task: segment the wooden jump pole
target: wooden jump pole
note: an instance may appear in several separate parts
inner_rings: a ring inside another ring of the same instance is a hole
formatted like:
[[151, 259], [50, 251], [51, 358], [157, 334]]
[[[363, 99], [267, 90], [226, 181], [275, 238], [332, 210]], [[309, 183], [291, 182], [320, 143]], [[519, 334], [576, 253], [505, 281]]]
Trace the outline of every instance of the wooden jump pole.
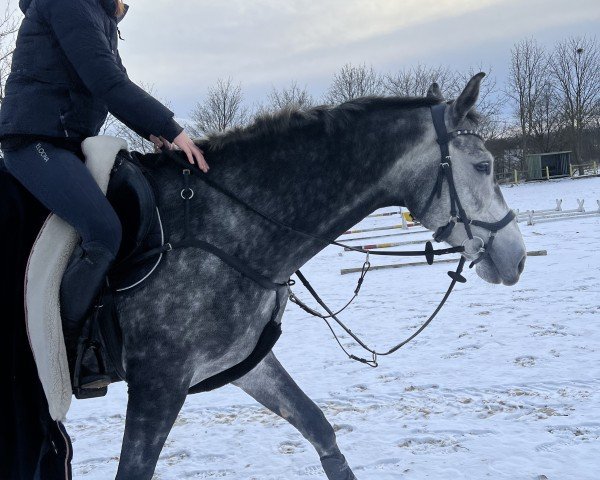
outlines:
[[[407, 245], [420, 244], [425, 243], [429, 240], [413, 240], [415, 241], [396, 242], [376, 244], [365, 245], [357, 246], [352, 246], [356, 248], [360, 248], [365, 250], [380, 249], [389, 248]], [[352, 248], [345, 247], [344, 250], [347, 251], [352, 251]]]
[[403, 213], [400, 211], [395, 211], [393, 212], [389, 212], [379, 213], [368, 215], [367, 219], [368, 218], [384, 217], [391, 216], [400, 215]]
[[363, 229], [351, 230], [344, 232], [343, 236], [344, 235], [356, 234], [363, 233], [379, 231], [397, 229], [405, 229], [419, 226], [421, 225], [414, 222], [404, 222], [401, 224], [393, 225]]
[[426, 229], [416, 229], [418, 230], [405, 231], [401, 231], [389, 234], [377, 235], [358, 237], [354, 238], [348, 237], [339, 240], [341, 241], [357, 241], [370, 240], [408, 235], [412, 235], [421, 234], [432, 233]]
[[[421, 261], [421, 262], [402, 263], [398, 264], [378, 265], [371, 266], [370, 270], [377, 270], [392, 269], [409, 267], [427, 265], [429, 263]], [[359, 273], [363, 271], [362, 267], [360, 268], [355, 268], [341, 269], [340, 274], [342, 275], [354, 273]], [[527, 252], [527, 256], [547, 256], [547, 250], [538, 250], [536, 251], [531, 251]], [[450, 259], [435, 260], [433, 264], [448, 263], [453, 263], [458, 262], [456, 258]]]

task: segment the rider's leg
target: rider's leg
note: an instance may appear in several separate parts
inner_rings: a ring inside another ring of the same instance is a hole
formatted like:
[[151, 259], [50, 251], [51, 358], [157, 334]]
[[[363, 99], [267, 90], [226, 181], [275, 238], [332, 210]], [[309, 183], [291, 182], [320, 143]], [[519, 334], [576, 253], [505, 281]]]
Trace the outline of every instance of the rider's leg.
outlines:
[[12, 151], [5, 151], [5, 164], [10, 173], [15, 177], [45, 206], [74, 227], [82, 237], [82, 243], [73, 256], [64, 275], [61, 291], [61, 312], [64, 320], [63, 324], [67, 345], [72, 347], [80, 333], [82, 323], [101, 287], [107, 272], [118, 251], [121, 239], [121, 227], [119, 219], [108, 201], [83, 163], [75, 154], [46, 142], [35, 142]]
[[35, 142], [15, 150], [5, 152], [5, 164], [10, 173], [20, 181], [46, 207], [73, 226], [81, 236], [83, 246], [92, 243], [99, 243], [114, 256], [117, 252], [121, 241], [121, 227], [118, 217], [86, 167], [74, 153], [45, 142]]

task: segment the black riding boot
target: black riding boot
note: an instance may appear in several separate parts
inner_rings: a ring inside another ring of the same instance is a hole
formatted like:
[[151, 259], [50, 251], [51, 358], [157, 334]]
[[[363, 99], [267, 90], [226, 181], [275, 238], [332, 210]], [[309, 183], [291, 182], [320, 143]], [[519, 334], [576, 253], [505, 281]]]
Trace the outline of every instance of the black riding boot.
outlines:
[[[97, 243], [90, 243], [84, 247], [78, 246], [72, 256], [63, 276], [60, 293], [61, 311], [63, 331], [71, 371], [74, 372], [78, 349], [78, 343], [84, 325], [104, 284], [107, 273], [114, 260], [114, 256], [106, 247]], [[93, 371], [98, 367], [83, 364], [79, 383], [81, 388], [103, 388], [110, 383], [110, 377], [102, 372]]]

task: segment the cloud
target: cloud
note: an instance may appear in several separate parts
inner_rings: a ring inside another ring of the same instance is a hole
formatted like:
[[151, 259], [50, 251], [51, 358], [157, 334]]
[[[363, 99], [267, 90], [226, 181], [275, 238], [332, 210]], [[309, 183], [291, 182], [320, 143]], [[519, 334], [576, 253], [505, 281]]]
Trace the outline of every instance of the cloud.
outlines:
[[[155, 1], [136, 12], [136, 4], [132, 5], [130, 17], [124, 21], [123, 30], [128, 32], [130, 44], [126, 45], [125, 55], [137, 71], [150, 57], [159, 61], [151, 63], [158, 83], [177, 77], [176, 71], [184, 70], [187, 77], [202, 81], [209, 77], [233, 75], [243, 72], [250, 76], [246, 81], [260, 81], [270, 74], [264, 68], [285, 71], [294, 59], [318, 58], [328, 51], [335, 51], [397, 31], [403, 28], [450, 15], [458, 15], [500, 2], [496, 0], [464, 1], [457, 8], [451, 0], [365, 1], [353, 0], [295, 1], [253, 0], [236, 0], [227, 2], [209, 1], [181, 1], [177, 2]], [[311, 69], [310, 61], [303, 60], [303, 67]], [[152, 53], [146, 49], [152, 44]]]
[[369, 63], [377, 67], [396, 68], [406, 64], [441, 62], [450, 64], [468, 54], [474, 62], [495, 63], [496, 47], [501, 43], [507, 51], [517, 39], [550, 29], [600, 18], [600, 3], [596, 0], [572, 0], [566, 7], [564, 0], [462, 0], [320, 0], [228, 0], [191, 0], [143, 2], [132, 0], [131, 11], [120, 27], [126, 40], [121, 45], [122, 54], [132, 77], [155, 85], [161, 95], [171, 99], [176, 108], [192, 99], [200, 99], [208, 87], [220, 77], [233, 77], [251, 91], [267, 91], [272, 83], [278, 85], [294, 80], [323, 86], [335, 71], [346, 62]]

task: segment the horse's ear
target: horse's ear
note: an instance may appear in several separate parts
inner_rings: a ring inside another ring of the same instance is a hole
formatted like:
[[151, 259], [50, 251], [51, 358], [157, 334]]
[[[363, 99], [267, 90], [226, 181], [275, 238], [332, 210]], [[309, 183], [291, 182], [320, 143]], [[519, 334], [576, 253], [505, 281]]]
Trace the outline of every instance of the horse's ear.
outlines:
[[444, 98], [440, 88], [438, 84], [434, 82], [435, 83], [432, 83], [427, 92], [426, 98], [430, 98], [437, 99], [443, 102]]
[[452, 105], [452, 120], [456, 126], [460, 121], [464, 119], [467, 114], [474, 106], [477, 101], [479, 94], [481, 81], [485, 77], [485, 73], [481, 72], [471, 78], [462, 92]]

